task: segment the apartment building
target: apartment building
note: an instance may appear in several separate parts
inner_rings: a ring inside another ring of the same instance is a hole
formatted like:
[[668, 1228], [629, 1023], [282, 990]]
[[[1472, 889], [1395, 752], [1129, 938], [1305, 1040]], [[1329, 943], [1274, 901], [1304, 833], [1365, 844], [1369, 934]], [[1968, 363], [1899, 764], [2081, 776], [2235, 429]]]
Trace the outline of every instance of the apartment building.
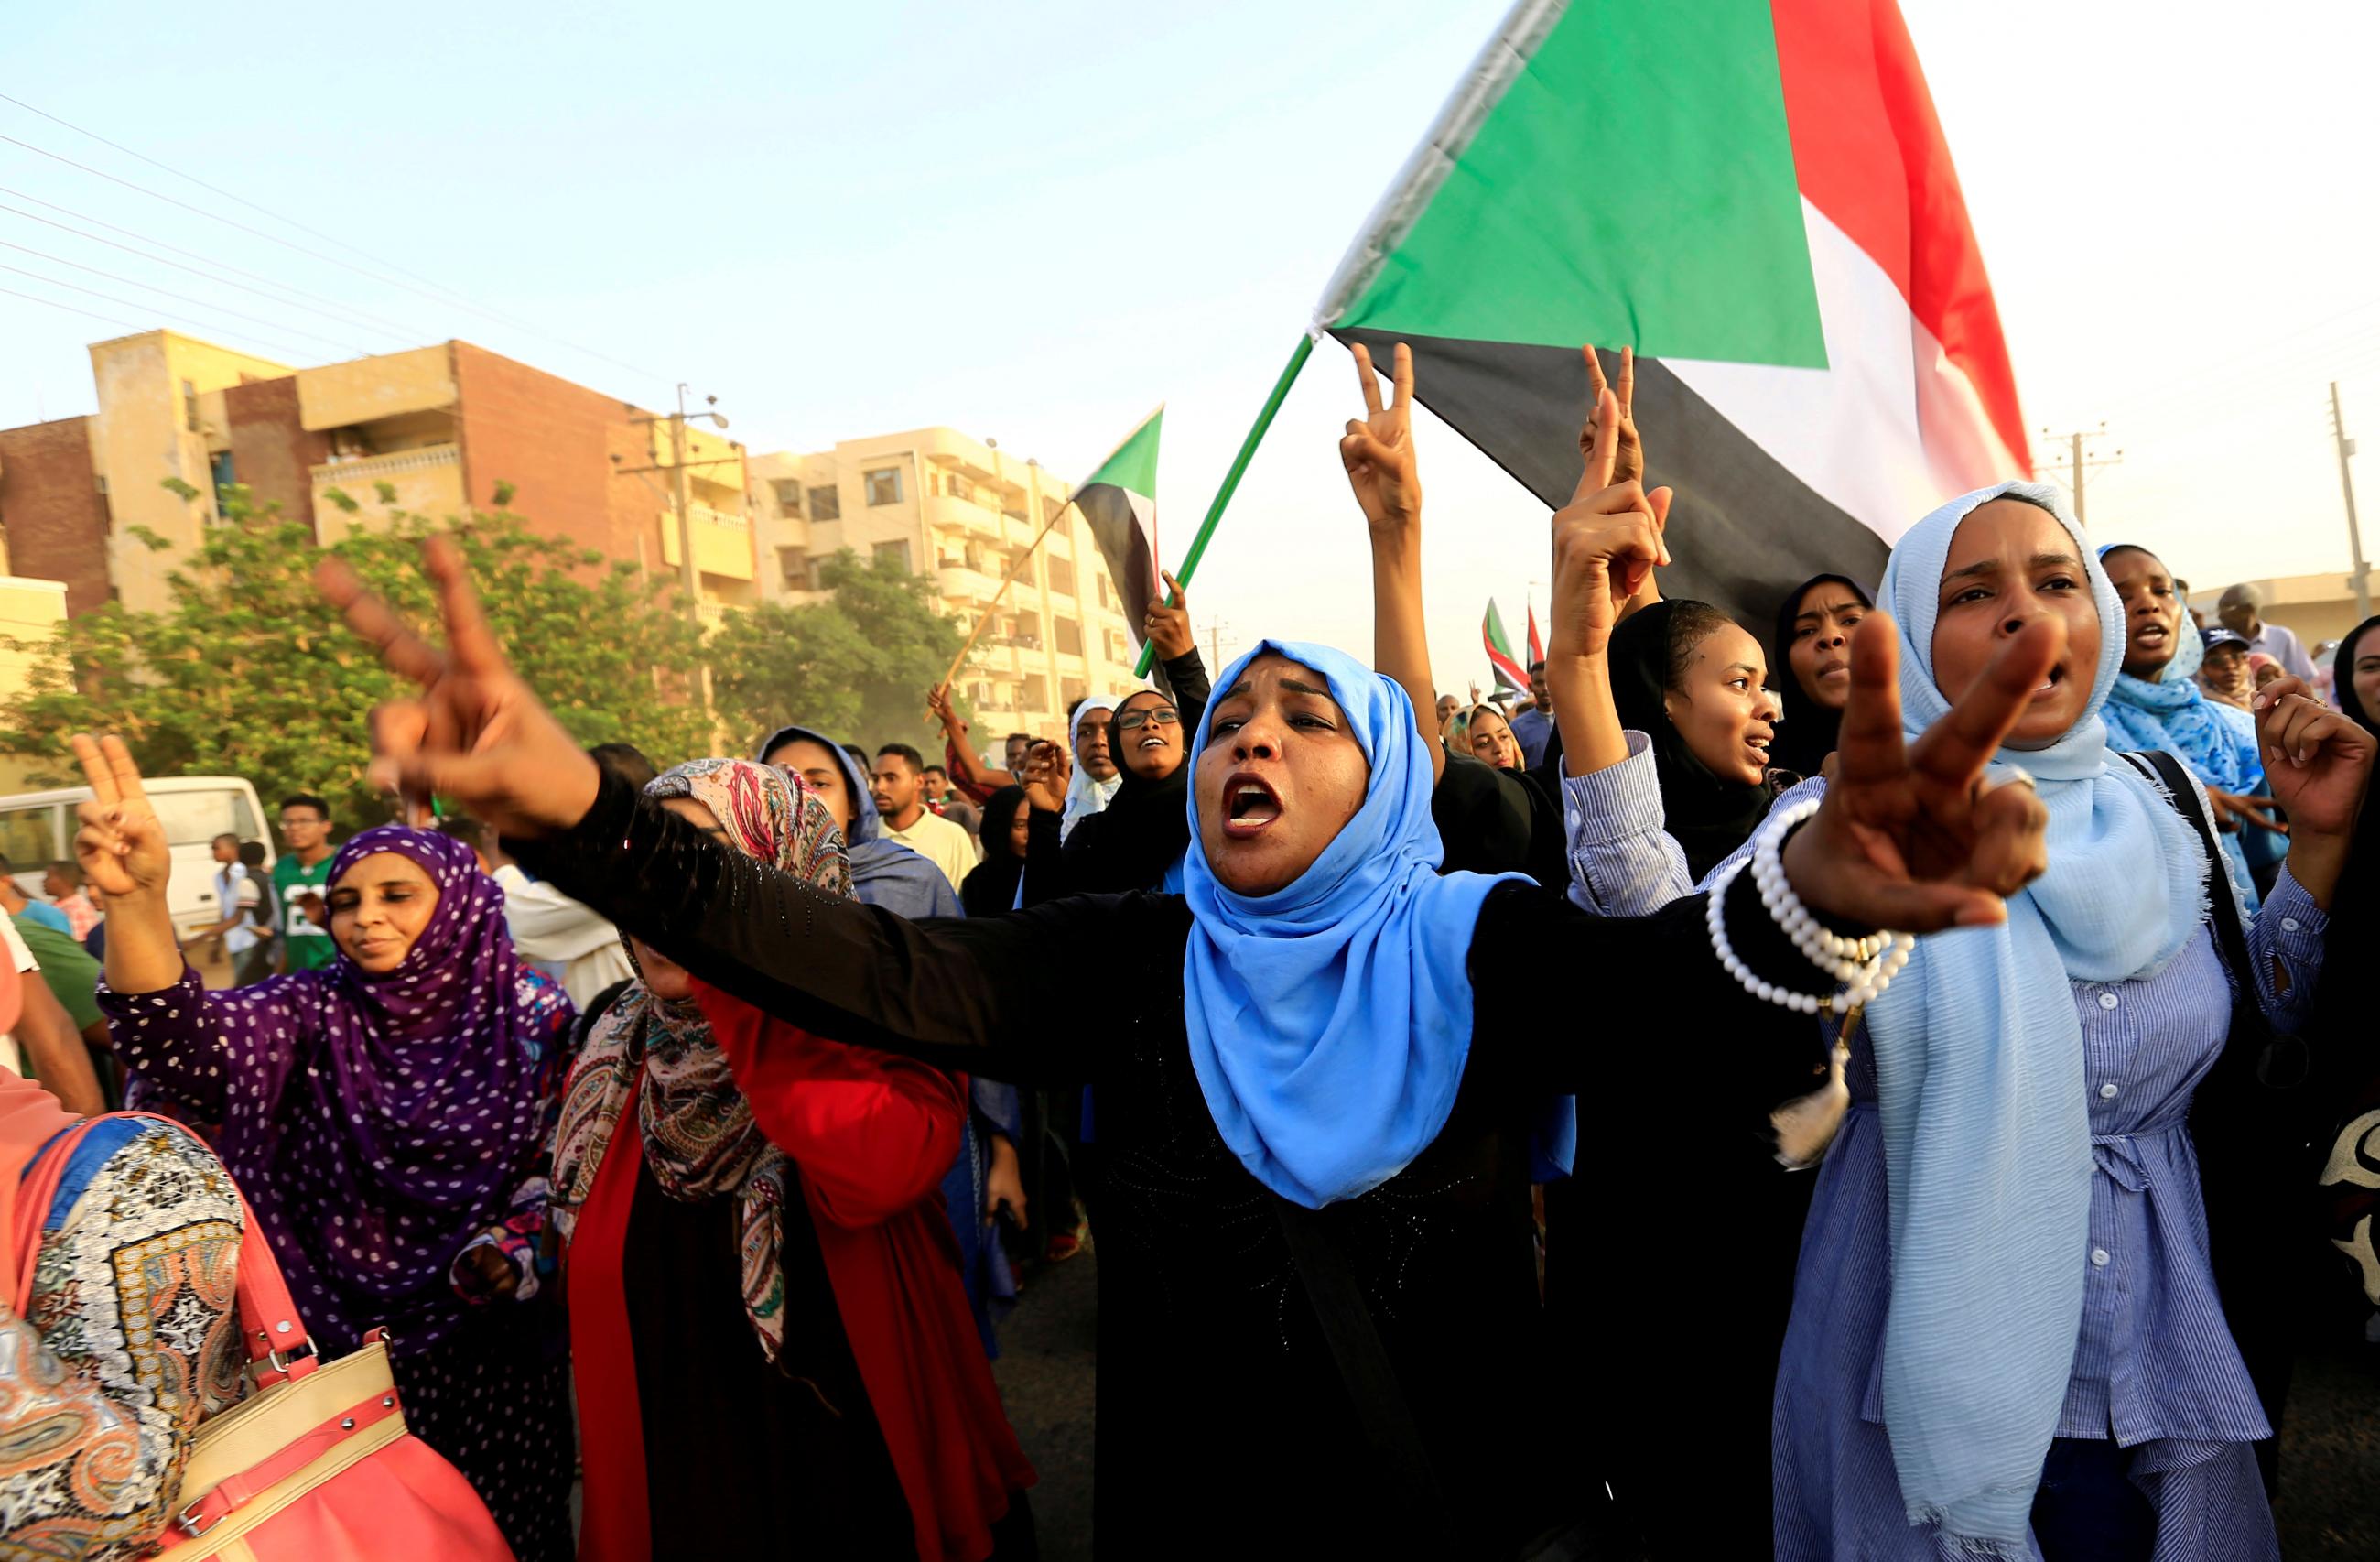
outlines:
[[[299, 370], [163, 329], [91, 345], [96, 412], [0, 433], [0, 521], [18, 571], [66, 582], [68, 612], [80, 615], [114, 598], [137, 610], [167, 604], [166, 575], [218, 516], [217, 488], [239, 482], [329, 543], [398, 509], [443, 516], [497, 507], [499, 485], [510, 489], [509, 506], [537, 528], [660, 574], [678, 575], [681, 547], [673, 482], [678, 449], [665, 418], [460, 340]], [[759, 601], [760, 590], [741, 445], [693, 426], [686, 432], [686, 520], [706, 609]], [[171, 550], [156, 553], [138, 540], [135, 526], [164, 537]], [[187, 500], [162, 485], [172, 477], [198, 491]]]
[[[750, 457], [750, 503], [766, 599], [797, 603], [815, 599], [819, 561], [847, 546], [866, 557], [892, 557], [933, 581], [935, 605], [965, 630], [990, 616], [958, 681], [978, 715], [978, 736], [991, 728], [1058, 735], [1068, 705], [1087, 694], [1120, 694], [1133, 689], [1138, 650], [1105, 562], [1078, 512], [1065, 506], [1070, 485], [1039, 467], [948, 428], [935, 427], [840, 442], [828, 451]], [[1001, 580], [1021, 557], [1025, 565], [1002, 596]], [[1054, 519], [1037, 550], [1034, 539]]]

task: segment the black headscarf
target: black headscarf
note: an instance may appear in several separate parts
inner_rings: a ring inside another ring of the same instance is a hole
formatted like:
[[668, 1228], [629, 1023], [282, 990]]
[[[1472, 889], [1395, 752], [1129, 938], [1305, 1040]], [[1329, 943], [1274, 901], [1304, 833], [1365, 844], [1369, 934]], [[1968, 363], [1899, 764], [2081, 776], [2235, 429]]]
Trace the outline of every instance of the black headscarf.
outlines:
[[[1153, 781], [1135, 773], [1123, 756], [1127, 735], [1112, 727], [1110, 746], [1120, 771], [1121, 784], [1104, 812], [1081, 819], [1064, 843], [1065, 884], [1069, 893], [1112, 893], [1157, 888], [1190, 845], [1187, 812], [1192, 762], [1186, 749], [1194, 733], [1186, 722], [1174, 727], [1175, 740], [1184, 752], [1172, 775]], [[1156, 694], [1158, 704], [1182, 708], [1161, 691], [1137, 690], [1116, 702], [1116, 716], [1119, 720], [1138, 695]]]
[[[2360, 987], [2365, 979], [2358, 963], [2372, 946], [2374, 934], [2380, 933], [2380, 787], [2368, 788], [2355, 830], [2355, 846], [2332, 902], [2328, 948], [2334, 958], [2326, 962], [2326, 970], [2342, 972], [2339, 982], [2325, 986], [2324, 996], [2331, 999], [2350, 983], [2343, 970], [2356, 970], [2351, 984]], [[2365, 706], [2353, 687], [2353, 665], [2363, 641], [2380, 634], [2380, 615], [2364, 620], [2339, 641], [2333, 660], [2335, 704], [2348, 716], [2367, 730], [2380, 735], [2380, 712]], [[2380, 650], [2380, 639], [2362, 651], [2364, 654]]]
[[1825, 759], [1836, 747], [1841, 712], [1818, 702], [1804, 691], [1791, 668], [1790, 654], [1802, 602], [1815, 585], [1830, 582], [1842, 585], [1870, 609], [1875, 605], [1871, 593], [1853, 580], [1837, 574], [1819, 574], [1804, 581], [1784, 598], [1779, 609], [1771, 649], [1771, 675], [1779, 684], [1785, 718], [1771, 747], [1772, 758], [1779, 767], [1803, 776], [1819, 775]]
[[1013, 785], [995, 790], [982, 809], [978, 837], [982, 845], [982, 860], [966, 876], [961, 887], [961, 902], [967, 917], [1000, 915], [1014, 908], [1017, 885], [1026, 860], [1011, 848], [1011, 832], [1016, 812], [1027, 805], [1024, 787]]
[[1721, 780], [1695, 757], [1670, 720], [1664, 703], [1672, 665], [1691, 653], [1692, 646], [1672, 646], [1681, 610], [1691, 607], [1717, 613], [1706, 604], [1666, 600], [1642, 609], [1623, 621], [1612, 634], [1608, 655], [1617, 712], [1622, 726], [1645, 733], [1650, 740], [1664, 804], [1665, 829], [1684, 851], [1691, 876], [1697, 881], [1747, 840], [1774, 800], [1774, 787]]

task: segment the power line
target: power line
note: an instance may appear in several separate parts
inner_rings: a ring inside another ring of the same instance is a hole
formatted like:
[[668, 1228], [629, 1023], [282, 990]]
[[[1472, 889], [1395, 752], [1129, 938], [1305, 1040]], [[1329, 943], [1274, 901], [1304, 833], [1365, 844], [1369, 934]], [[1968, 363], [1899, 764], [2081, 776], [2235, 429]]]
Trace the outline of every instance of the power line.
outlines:
[[[137, 311], [171, 319], [179, 319], [199, 328], [212, 331], [216, 328], [192, 321], [171, 311], [161, 311], [134, 300], [129, 300], [42, 275], [24, 268], [0, 262], [0, 272], [6, 272], [51, 286], [64, 288]], [[247, 338], [257, 346], [269, 348], [277, 353], [292, 357], [322, 356], [306, 349], [293, 348], [267, 338]], [[243, 332], [235, 332], [225, 334], [236, 336], [245, 336]]]
[[16, 298], [94, 320], [124, 330], [136, 331], [143, 328], [111, 317], [103, 316], [92, 311], [0, 286], [0, 294]]
[[118, 283], [137, 287], [243, 321], [265, 325], [272, 329], [285, 329], [343, 351], [369, 357], [369, 351], [297, 327], [285, 321], [277, 322], [249, 315], [200, 299], [197, 299], [13, 242], [0, 238], [0, 246]]
[[[2061, 435], [2052, 435], [2046, 428], [2041, 431], [2045, 437], [2067, 443], [2070, 475], [2064, 482], [2070, 494], [2077, 524], [2086, 524], [2085, 492], [2089, 470], [2121, 463], [2124, 451], [2118, 449], [2112, 456], [2102, 458], [2084, 449], [2084, 441], [2104, 435], [2107, 424], [2102, 421], [2095, 431], [2079, 431]], [[2036, 467], [2046, 465], [2054, 469], [2055, 463], [2036, 460]]]
[[10, 95], [0, 92], [1, 100], [142, 163], [188, 181], [199, 188], [322, 240], [373, 261], [434, 288], [438, 285], [371, 252], [267, 208], [246, 198], [204, 180]]
[[345, 269], [383, 286], [396, 287], [468, 312], [649, 379], [662, 380], [662, 375], [475, 305], [442, 287], [431, 288], [375, 272], [169, 195], [19, 139], [0, 134], [0, 141], [54, 161], [321, 262]]
[[[246, 283], [237, 282], [181, 262], [168, 260], [47, 217], [0, 202], [0, 210], [152, 262], [188, 272], [290, 307], [299, 308], [351, 326], [362, 323], [386, 332], [401, 340], [419, 342], [426, 334], [356, 311], [352, 318], [310, 304], [298, 303]], [[0, 185], [0, 192], [72, 215], [95, 226], [140, 239], [161, 250], [202, 260], [209, 258], [113, 224]], [[321, 304], [336, 302], [219, 262], [223, 270], [249, 277], [298, 299], [316, 299]]]

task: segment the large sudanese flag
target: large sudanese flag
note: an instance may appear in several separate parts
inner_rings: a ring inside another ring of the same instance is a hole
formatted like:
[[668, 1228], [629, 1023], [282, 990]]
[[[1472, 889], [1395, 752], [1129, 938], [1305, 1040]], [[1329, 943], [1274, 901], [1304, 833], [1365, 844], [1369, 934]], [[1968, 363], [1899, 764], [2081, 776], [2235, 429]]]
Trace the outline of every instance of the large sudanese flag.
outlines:
[[1790, 587], [1820, 571], [1876, 581], [1891, 541], [1949, 495], [2031, 471], [2013, 373], [1951, 159], [1894, 0], [1520, 0], [1380, 203], [1328, 287], [1316, 324], [1346, 344], [1412, 344], [1419, 399], [1551, 506], [1567, 503], [1580, 473], [1577, 436], [1589, 389], [1580, 345], [1636, 348], [1635, 417], [1647, 443], [1648, 482], [1675, 488], [1665, 595], [1704, 597], [1763, 624]]

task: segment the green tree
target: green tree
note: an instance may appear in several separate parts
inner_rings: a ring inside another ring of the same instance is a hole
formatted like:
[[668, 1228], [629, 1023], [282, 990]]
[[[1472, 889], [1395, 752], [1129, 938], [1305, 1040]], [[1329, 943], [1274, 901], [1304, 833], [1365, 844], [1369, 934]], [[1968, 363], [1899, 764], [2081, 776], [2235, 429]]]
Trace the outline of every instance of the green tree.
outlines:
[[[168, 574], [169, 607], [133, 613], [115, 604], [69, 621], [53, 641], [17, 648], [43, 653], [26, 691], [0, 710], [0, 750], [49, 763], [38, 785], [77, 780], [66, 740], [77, 729], [121, 733], [147, 774], [229, 774], [248, 777], [268, 802], [301, 789], [328, 796], [346, 823], [384, 818], [386, 803], [363, 786], [370, 708], [404, 691], [313, 590], [310, 572], [320, 554], [310, 530], [230, 484], [219, 494], [223, 518]], [[537, 534], [522, 517], [500, 510], [442, 522], [384, 504], [374, 524], [330, 548], [419, 625], [437, 622], [419, 562], [419, 542], [434, 530], [453, 531], [496, 631], [528, 680], [581, 741], [631, 740], [664, 764], [710, 750], [710, 722], [687, 696], [700, 664], [699, 632], [671, 604], [669, 581], [641, 580], [634, 564], [613, 563], [563, 538]], [[163, 553], [170, 545], [148, 532], [140, 540]]]
[[714, 696], [722, 722], [755, 743], [779, 726], [796, 722], [868, 747], [902, 740], [934, 754], [941, 738], [925, 712], [925, 692], [943, 677], [963, 639], [957, 625], [933, 610], [928, 581], [892, 559], [863, 560], [848, 547], [820, 564], [820, 581], [829, 600], [797, 606], [769, 604], [731, 613], [711, 637], [708, 656], [713, 670]]

